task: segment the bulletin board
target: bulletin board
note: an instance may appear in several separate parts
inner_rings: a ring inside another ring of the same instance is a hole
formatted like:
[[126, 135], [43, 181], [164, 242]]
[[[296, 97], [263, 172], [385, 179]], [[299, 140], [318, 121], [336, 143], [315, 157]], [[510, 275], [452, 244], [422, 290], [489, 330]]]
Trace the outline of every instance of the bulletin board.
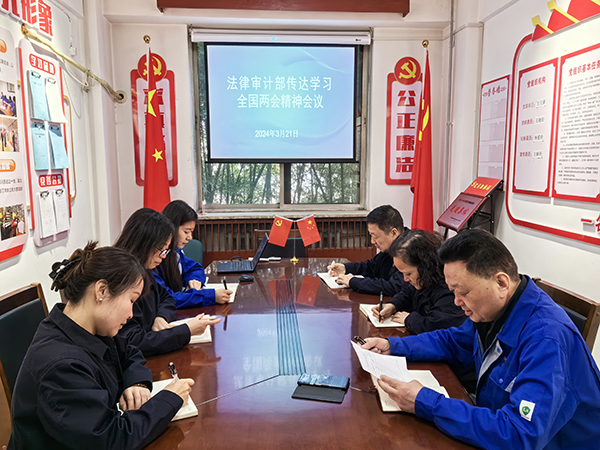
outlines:
[[509, 137], [507, 147], [507, 211], [512, 223], [560, 236], [600, 245], [600, 45], [598, 39], [600, 16], [595, 16], [548, 36], [535, 40], [529, 35], [522, 40], [514, 55], [510, 92]]
[[69, 169], [72, 164], [67, 153], [66, 122], [64, 111], [63, 73], [59, 63], [51, 54], [33, 46], [27, 39], [21, 39], [19, 51], [19, 63], [23, 112], [23, 131], [29, 170], [29, 196], [31, 208], [31, 224], [35, 246], [40, 247], [67, 237], [70, 229], [71, 205], [69, 183]]

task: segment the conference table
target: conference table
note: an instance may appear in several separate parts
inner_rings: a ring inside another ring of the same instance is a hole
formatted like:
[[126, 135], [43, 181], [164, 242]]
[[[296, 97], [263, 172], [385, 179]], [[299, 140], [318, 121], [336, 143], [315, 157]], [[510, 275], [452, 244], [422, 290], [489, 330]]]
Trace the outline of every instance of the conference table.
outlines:
[[[401, 336], [408, 333], [404, 328], [375, 328], [359, 310], [360, 303], [378, 303], [378, 296], [360, 294], [346, 289], [331, 290], [316, 275], [325, 271], [330, 260], [322, 258], [304, 258], [293, 264], [289, 259], [276, 262], [260, 262], [253, 274], [255, 281], [240, 283], [234, 301], [227, 304], [178, 311], [178, 320], [203, 312], [221, 317], [221, 322], [212, 327], [212, 343], [191, 344], [176, 352], [149, 358], [148, 365], [155, 381], [170, 378], [168, 364], [173, 361], [181, 377], [194, 379], [191, 397], [198, 409], [198, 416], [173, 422], [161, 436], [146, 448], [151, 449], [339, 449], [464, 449], [472, 447], [451, 438], [441, 432], [431, 423], [406, 413], [383, 413], [369, 374], [362, 369], [351, 345], [352, 336]], [[350, 386], [341, 404], [291, 398], [301, 372], [350, 377]], [[467, 394], [449, 367], [442, 363], [409, 363], [408, 369], [430, 370], [450, 396], [471, 403]], [[240, 274], [218, 275], [214, 261], [206, 270], [210, 282], [238, 283]]]

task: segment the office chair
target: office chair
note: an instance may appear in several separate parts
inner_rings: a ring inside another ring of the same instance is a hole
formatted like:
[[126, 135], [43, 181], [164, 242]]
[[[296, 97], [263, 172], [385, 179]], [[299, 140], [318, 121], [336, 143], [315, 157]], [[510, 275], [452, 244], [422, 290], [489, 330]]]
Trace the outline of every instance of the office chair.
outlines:
[[21, 288], [0, 297], [0, 376], [9, 406], [11, 402], [13, 389], [20, 367], [40, 322], [49, 314], [41, 283], [32, 283], [31, 285]]
[[183, 251], [187, 257], [192, 259], [202, 265], [203, 257], [203, 243], [195, 239], [192, 239], [184, 246]]
[[557, 304], [563, 308], [579, 330], [591, 351], [600, 325], [600, 305], [587, 298], [538, 278], [532, 278], [536, 285], [549, 295]]

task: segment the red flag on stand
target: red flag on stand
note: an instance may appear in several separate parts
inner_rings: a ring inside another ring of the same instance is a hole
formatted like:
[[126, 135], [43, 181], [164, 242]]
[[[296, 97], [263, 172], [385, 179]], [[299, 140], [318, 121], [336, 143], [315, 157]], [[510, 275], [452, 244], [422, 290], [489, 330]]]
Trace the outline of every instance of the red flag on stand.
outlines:
[[315, 221], [314, 214], [297, 221], [298, 228], [299, 230], [305, 247], [317, 242], [322, 241]]
[[432, 188], [432, 151], [430, 102], [430, 74], [428, 52], [427, 50], [426, 65], [423, 80], [423, 85], [417, 131], [418, 135], [415, 147], [415, 153], [413, 170], [411, 182], [411, 190], [414, 194], [411, 227], [433, 232], [433, 211]]
[[147, 95], [147, 105], [145, 119], [145, 165], [144, 188], [144, 207], [153, 209], [160, 212], [170, 201], [170, 196], [166, 157], [165, 145], [162, 128], [162, 120], [159, 108], [159, 97], [157, 91], [153, 64], [151, 58], [151, 53], [149, 48], [146, 60], [148, 88]]
[[270, 232], [269, 239], [269, 243], [279, 246], [285, 247], [290, 231], [293, 221], [289, 219], [279, 216], [275, 216], [273, 224]]

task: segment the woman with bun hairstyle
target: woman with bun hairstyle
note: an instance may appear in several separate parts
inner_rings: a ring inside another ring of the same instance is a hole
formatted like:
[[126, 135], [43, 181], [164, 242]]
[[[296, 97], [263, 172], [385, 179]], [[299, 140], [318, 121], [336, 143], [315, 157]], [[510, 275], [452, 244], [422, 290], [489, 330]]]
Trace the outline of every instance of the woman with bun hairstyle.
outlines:
[[118, 333], [127, 338], [130, 343], [139, 347], [145, 356], [166, 353], [177, 350], [188, 344], [192, 335], [199, 335], [203, 333], [207, 326], [217, 323], [221, 320], [204, 314], [200, 314], [192, 318], [185, 324], [173, 326], [168, 323], [175, 319], [176, 311], [175, 301], [162, 285], [158, 284], [151, 273], [163, 260], [170, 251], [170, 246], [174, 230], [172, 223], [163, 215], [151, 209], [143, 208], [133, 213], [127, 221], [120, 236], [114, 246], [130, 251], [148, 272], [149, 284], [148, 294], [140, 298], [135, 304], [133, 310], [133, 316]]
[[162, 391], [151, 398], [152, 376], [139, 349], [117, 335], [118, 331], [132, 315], [132, 306], [145, 291], [146, 272], [138, 260], [125, 250], [111, 247], [97, 248], [94, 242], [74, 252], [70, 259], [54, 264], [50, 275], [53, 279], [52, 289], [59, 290], [65, 304], [56, 304], [46, 319], [41, 322], [25, 357], [15, 383], [11, 405], [12, 433], [8, 446], [8, 450], [35, 449], [55, 450], [72, 449], [102, 449], [121, 450], [141, 449], [160, 435], [183, 404], [188, 401], [193, 379], [182, 379], [171, 383]]
[[[460, 326], [466, 319], [464, 311], [454, 303], [454, 294], [449, 290], [444, 277], [443, 267], [438, 258], [437, 251], [442, 243], [441, 237], [423, 230], [415, 229], [404, 233], [392, 243], [388, 251], [393, 258], [394, 264], [403, 275], [405, 280], [409, 285], [399, 293], [394, 296], [383, 308], [381, 312], [382, 319], [392, 315], [392, 320], [404, 324], [411, 333], [416, 334], [440, 329]], [[372, 309], [375, 315], [379, 315], [379, 304]]]
[[216, 303], [223, 304], [228, 302], [233, 291], [224, 289], [216, 289], [201, 288], [206, 282], [206, 277], [203, 266], [190, 258], [186, 257], [183, 251], [184, 246], [192, 239], [192, 234], [198, 218], [196, 211], [182, 200], [174, 200], [163, 209], [162, 214], [170, 220], [175, 228], [171, 247], [173, 251], [169, 252], [161, 263], [153, 272], [156, 281], [164, 287], [174, 299], [177, 308], [195, 307], [212, 305]]

